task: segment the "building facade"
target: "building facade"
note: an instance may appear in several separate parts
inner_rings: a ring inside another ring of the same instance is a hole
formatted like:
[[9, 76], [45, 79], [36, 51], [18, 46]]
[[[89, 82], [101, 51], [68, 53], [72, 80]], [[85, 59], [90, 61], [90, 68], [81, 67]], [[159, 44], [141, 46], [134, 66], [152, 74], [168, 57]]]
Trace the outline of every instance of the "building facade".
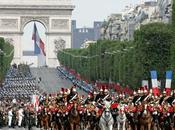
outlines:
[[76, 23], [76, 21], [74, 20], [72, 20], [72, 48], [81, 48], [82, 44], [87, 41], [95, 41], [99, 39], [100, 39], [100, 35], [101, 35], [100, 31], [102, 23], [102, 22], [95, 21], [93, 27], [94, 28], [89, 28], [85, 27], [81, 28], [77, 28]]
[[29, 64], [33, 63], [33, 67], [38, 67], [37, 58], [33, 55], [25, 57], [23, 56], [21, 40], [24, 32], [24, 28], [28, 23], [32, 21], [36, 21], [40, 22], [44, 26], [46, 30], [45, 35], [46, 33], [46, 41], [45, 45], [46, 59], [46, 65], [49, 67], [55, 67], [59, 65], [59, 61], [57, 60], [56, 47], [62, 44], [62, 40], [63, 40], [65, 44], [65, 48], [71, 48], [71, 21], [72, 9], [73, 11], [74, 7], [72, 4], [71, 0], [0, 0], [0, 36], [6, 38], [4, 39], [12, 41], [11, 43], [14, 45], [14, 54], [13, 63], [19, 64], [24, 62]]
[[102, 25], [101, 31], [101, 35], [103, 39], [118, 40], [131, 40], [133, 39], [133, 35], [135, 30], [140, 28], [140, 26], [146, 24], [156, 22], [162, 22], [167, 23], [171, 22], [172, 8], [172, 0], [144, 0], [140, 5], [132, 6], [128, 6], [119, 14], [111, 14], [107, 19]]

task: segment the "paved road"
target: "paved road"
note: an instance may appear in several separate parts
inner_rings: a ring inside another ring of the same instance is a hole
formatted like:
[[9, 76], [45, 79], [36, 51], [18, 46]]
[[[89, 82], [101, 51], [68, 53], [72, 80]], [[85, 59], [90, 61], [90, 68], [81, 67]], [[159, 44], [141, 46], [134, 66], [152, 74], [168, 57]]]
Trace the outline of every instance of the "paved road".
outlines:
[[[1, 128], [0, 130], [28, 130], [28, 128], [19, 128], [17, 127], [13, 128], [3, 127], [5, 128]], [[30, 130], [41, 130], [38, 128], [34, 127]]]
[[[33, 76], [37, 79], [40, 77], [41, 77], [41, 82], [37, 85], [39, 85], [41, 89], [48, 93], [54, 93], [59, 91], [62, 87], [66, 88], [70, 88], [73, 85], [71, 81], [69, 80], [64, 79], [59, 76], [59, 72], [55, 69], [57, 68], [48, 68], [42, 67], [44, 68], [31, 68], [31, 72]], [[86, 95], [88, 94], [83, 91], [78, 89], [77, 90], [79, 91], [80, 95]]]

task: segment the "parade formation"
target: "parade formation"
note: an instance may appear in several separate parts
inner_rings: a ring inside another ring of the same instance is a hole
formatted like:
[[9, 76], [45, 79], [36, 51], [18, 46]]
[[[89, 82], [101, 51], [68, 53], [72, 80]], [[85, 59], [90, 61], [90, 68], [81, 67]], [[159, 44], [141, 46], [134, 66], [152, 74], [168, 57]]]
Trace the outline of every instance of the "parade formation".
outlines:
[[[121, 13], [114, 13], [103, 22], [94, 22], [94, 28], [76, 28], [76, 20], [71, 20], [72, 12], [75, 8], [71, 0], [13, 0], [9, 1], [5, 0], [0, 0], [0, 129], [4, 130], [8, 129], [25, 130], [95, 130], [175, 130], [175, 85], [173, 72], [175, 67], [175, 5], [174, 7], [175, 0], [140, 0], [140, 4], [127, 6]], [[97, 3], [93, 3], [99, 11], [104, 17], [105, 13], [98, 7], [105, 5], [102, 0]], [[70, 48], [82, 41], [83, 48]], [[119, 8], [121, 1], [117, 1], [116, 7]], [[94, 12], [94, 18], [96, 17]]]
[[[0, 113], [0, 122], [1, 127], [7, 126], [10, 128], [21, 127], [25, 127], [30, 128], [35, 127], [47, 129], [64, 130], [86, 130], [84, 129], [97, 130], [99, 129], [104, 130], [111, 130], [116, 128], [118, 130], [122, 129], [123, 130], [127, 129], [131, 130], [158, 129], [173, 129], [175, 125], [175, 117], [174, 113], [175, 107], [175, 93], [174, 89], [169, 96], [166, 91], [164, 91], [158, 95], [154, 95], [151, 89], [146, 89], [146, 87], [139, 88], [137, 91], [135, 90], [132, 95], [130, 95], [123, 93], [118, 93], [114, 96], [111, 92], [110, 89], [106, 88], [94, 89], [87, 94], [87, 96], [83, 95], [78, 92], [79, 87], [75, 84], [70, 88], [60, 88], [56, 93], [52, 94], [48, 94], [44, 93], [40, 95], [35, 94], [37, 93], [29, 94], [24, 96], [19, 93], [17, 95], [1, 96]], [[24, 84], [23, 88], [27, 87]]]

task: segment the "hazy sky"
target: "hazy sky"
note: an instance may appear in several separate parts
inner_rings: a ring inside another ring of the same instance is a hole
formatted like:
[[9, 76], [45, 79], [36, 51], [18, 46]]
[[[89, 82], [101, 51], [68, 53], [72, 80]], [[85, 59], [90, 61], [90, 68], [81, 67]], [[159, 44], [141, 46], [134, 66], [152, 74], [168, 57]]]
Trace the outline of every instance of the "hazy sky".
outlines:
[[[22, 50], [28, 50], [33, 51], [34, 49], [34, 41], [32, 39], [34, 24], [34, 22], [31, 22], [27, 24], [24, 29], [24, 35], [22, 37]], [[35, 22], [38, 30], [38, 32], [40, 36], [44, 43], [46, 43], [46, 38], [45, 31], [46, 31], [44, 26], [40, 23], [39, 22]]]
[[98, 21], [102, 21], [108, 17], [111, 13], [117, 13], [121, 11], [125, 6], [133, 4], [132, 5], [142, 2], [141, 1], [143, 0], [72, 0], [72, 2], [75, 6], [75, 8], [72, 15], [72, 19], [78, 20], [77, 21], [77, 26], [80, 27], [86, 26], [87, 27], [91, 27], [93, 26], [93, 22], [94, 20]]

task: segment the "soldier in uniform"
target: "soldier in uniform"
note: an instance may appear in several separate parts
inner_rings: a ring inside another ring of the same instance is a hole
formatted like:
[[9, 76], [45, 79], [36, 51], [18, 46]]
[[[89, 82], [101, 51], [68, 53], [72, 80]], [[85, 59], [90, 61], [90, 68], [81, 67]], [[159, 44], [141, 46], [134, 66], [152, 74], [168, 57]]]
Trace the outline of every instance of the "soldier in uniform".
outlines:
[[159, 101], [159, 103], [161, 106], [163, 102], [166, 97], [166, 91], [164, 89], [163, 94]]
[[100, 102], [103, 98], [104, 96], [103, 89], [101, 88], [99, 93], [96, 95], [96, 99], [95, 100], [96, 102]]
[[64, 88], [61, 88], [61, 90], [57, 96], [56, 100], [58, 104], [59, 103], [63, 103], [64, 101]]
[[91, 104], [93, 102], [93, 98], [94, 99], [92, 94], [90, 93], [89, 92], [87, 99], [85, 100], [85, 104]]
[[12, 125], [12, 119], [13, 115], [12, 108], [9, 108], [8, 115], [8, 123], [9, 129]]
[[148, 95], [146, 88], [143, 92], [143, 96], [142, 94], [140, 101], [142, 102], [147, 100], [145, 99], [149, 97], [147, 97]]
[[96, 102], [96, 98], [98, 93], [94, 90], [93, 93], [93, 101]]
[[72, 87], [70, 91], [70, 93], [67, 97], [68, 102], [72, 102], [74, 100], [78, 98], [78, 94], [75, 87]]
[[18, 127], [21, 127], [21, 124], [24, 116], [23, 113], [23, 109], [21, 107], [18, 111]]
[[133, 92], [134, 96], [132, 102], [132, 104], [133, 102], [135, 106], [136, 104], [140, 99], [139, 100], [140, 97], [138, 93], [140, 93], [140, 91], [139, 89], [137, 94], [134, 90], [134, 94]]
[[104, 91], [104, 98], [101, 100], [105, 101], [103, 100], [110, 101], [112, 100], [111, 95], [110, 95], [108, 90], [106, 88]]

